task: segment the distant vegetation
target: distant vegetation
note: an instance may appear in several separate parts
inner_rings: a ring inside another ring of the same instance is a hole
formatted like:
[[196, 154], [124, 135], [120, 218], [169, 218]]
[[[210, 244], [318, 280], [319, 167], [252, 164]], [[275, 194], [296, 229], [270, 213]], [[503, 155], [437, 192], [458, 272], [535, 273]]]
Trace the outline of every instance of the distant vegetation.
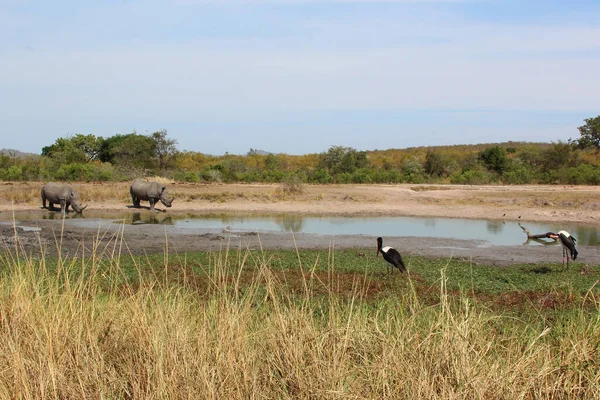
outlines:
[[0, 153], [0, 180], [9, 181], [31, 180], [90, 181], [123, 181], [142, 176], [163, 176], [186, 182], [230, 182], [313, 183], [443, 183], [466, 184], [573, 184], [600, 185], [600, 117], [585, 119], [585, 124], [579, 127], [581, 137], [567, 142], [539, 143], [513, 142], [488, 144], [422, 147], [367, 151], [360, 151], [349, 147], [334, 145], [322, 153], [302, 155], [274, 154], [252, 149], [246, 154], [214, 156], [196, 152], [178, 150], [176, 140], [169, 138], [166, 130], [157, 131], [150, 135], [120, 134], [106, 138], [80, 134], [57, 139], [54, 144], [41, 148], [41, 156], [29, 156], [8, 152]]

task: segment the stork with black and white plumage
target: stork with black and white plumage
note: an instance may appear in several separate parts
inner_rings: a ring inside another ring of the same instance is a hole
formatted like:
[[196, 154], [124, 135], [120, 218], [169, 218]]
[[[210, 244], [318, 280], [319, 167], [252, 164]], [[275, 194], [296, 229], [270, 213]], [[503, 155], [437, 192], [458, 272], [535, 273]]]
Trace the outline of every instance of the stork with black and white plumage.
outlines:
[[383, 240], [380, 236], [377, 239], [377, 255], [382, 254], [384, 259], [388, 262], [388, 274], [389, 272], [389, 265], [398, 268], [401, 272], [405, 272], [406, 268], [401, 256], [399, 252], [395, 249], [389, 246], [383, 247]]
[[563, 252], [563, 257], [562, 261], [564, 266], [565, 259], [566, 257], [567, 269], [569, 264], [569, 254], [572, 261], [576, 260], [578, 253], [575, 246], [576, 239], [568, 232], [563, 229], [556, 234], [549, 232], [547, 236], [554, 239], [560, 239]]

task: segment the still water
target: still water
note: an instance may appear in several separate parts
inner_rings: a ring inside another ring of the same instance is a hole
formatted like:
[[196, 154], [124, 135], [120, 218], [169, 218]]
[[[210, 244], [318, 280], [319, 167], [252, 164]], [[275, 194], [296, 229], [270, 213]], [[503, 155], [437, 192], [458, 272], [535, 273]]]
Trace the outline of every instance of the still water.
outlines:
[[[235, 232], [248, 231], [267, 231], [338, 235], [407, 236], [482, 240], [491, 245], [519, 245], [527, 242], [527, 236], [515, 221], [459, 219], [447, 218], [395, 217], [328, 217], [289, 215], [253, 215], [249, 216], [189, 214], [185, 215], [150, 213], [131, 213], [107, 220], [107, 215], [102, 215], [104, 222], [123, 223], [130, 225], [151, 224], [161, 224], [183, 229], [204, 229]], [[523, 221], [522, 224], [533, 234], [545, 233], [549, 231], [556, 232], [562, 229], [569, 231], [577, 240], [578, 245], [600, 245], [600, 226], [592, 225], [537, 223]], [[540, 245], [534, 241], [529, 241], [529, 245]]]

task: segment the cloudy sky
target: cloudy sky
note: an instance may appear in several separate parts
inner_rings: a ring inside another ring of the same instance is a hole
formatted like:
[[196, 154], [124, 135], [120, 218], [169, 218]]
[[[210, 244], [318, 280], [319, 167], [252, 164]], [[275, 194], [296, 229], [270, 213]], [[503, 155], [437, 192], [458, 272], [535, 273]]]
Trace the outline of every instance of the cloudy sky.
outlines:
[[361, 150], [504, 141], [556, 141], [579, 137], [577, 126], [600, 113], [600, 2], [596, 0], [155, 0], [54, 1], [0, 0], [0, 147], [37, 153], [60, 137], [81, 133], [107, 137], [134, 131], [146, 134], [165, 128], [181, 149], [213, 154], [244, 154], [251, 148], [294, 154], [322, 152], [332, 145], [346, 145]]

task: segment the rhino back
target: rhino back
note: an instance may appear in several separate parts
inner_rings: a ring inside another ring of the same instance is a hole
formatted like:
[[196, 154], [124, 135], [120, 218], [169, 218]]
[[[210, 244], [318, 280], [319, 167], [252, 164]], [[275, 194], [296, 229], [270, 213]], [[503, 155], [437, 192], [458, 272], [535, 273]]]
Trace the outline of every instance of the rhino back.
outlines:
[[71, 197], [72, 189], [69, 185], [50, 182], [44, 185], [41, 190], [42, 196], [52, 202], [57, 203], [62, 199], [69, 201]]
[[142, 200], [148, 200], [150, 197], [155, 198], [159, 198], [162, 191], [163, 186], [159, 183], [154, 181], [150, 182], [137, 180], [131, 184], [130, 190], [133, 195]]

